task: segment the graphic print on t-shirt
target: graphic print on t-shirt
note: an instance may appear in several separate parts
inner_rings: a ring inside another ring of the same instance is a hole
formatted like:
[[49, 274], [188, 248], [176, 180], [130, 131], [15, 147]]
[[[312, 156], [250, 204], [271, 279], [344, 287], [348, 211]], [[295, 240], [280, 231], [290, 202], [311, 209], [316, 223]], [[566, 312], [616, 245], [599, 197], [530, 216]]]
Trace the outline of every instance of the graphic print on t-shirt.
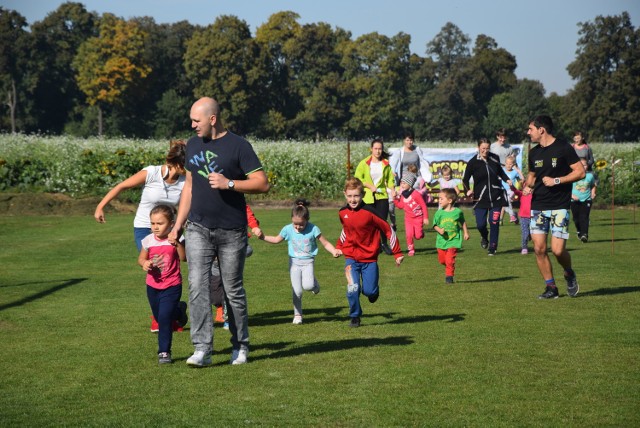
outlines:
[[210, 151], [205, 151], [203, 150], [193, 156], [188, 162], [196, 168], [197, 173], [201, 175], [206, 178], [212, 172], [222, 174], [224, 173], [224, 169], [220, 167], [217, 163], [215, 159], [218, 155]]

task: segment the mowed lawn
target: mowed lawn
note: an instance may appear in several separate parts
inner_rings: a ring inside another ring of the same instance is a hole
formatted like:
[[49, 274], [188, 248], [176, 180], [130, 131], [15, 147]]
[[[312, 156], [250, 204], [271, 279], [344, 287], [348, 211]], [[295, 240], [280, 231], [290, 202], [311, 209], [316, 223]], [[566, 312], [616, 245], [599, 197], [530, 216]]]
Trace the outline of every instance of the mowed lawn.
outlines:
[[[229, 333], [216, 325], [213, 366], [205, 369], [188, 368], [184, 362], [192, 353], [188, 328], [174, 335], [172, 366], [157, 366], [157, 337], [149, 331], [149, 312], [142, 270], [137, 266], [132, 234], [133, 215], [108, 215], [106, 224], [97, 224], [91, 216], [0, 217], [0, 338], [0, 424], [4, 426], [361, 426], [640, 426], [640, 214], [629, 208], [615, 210], [615, 232], [610, 211], [593, 211], [589, 243], [583, 245], [573, 234], [568, 244], [581, 287], [578, 298], [568, 298], [559, 265], [553, 260], [561, 296], [555, 301], [541, 301], [536, 298], [545, 288], [532, 254], [520, 255], [520, 227], [508, 224], [502, 227], [498, 255], [490, 258], [482, 248], [470, 210], [465, 209], [472, 238], [458, 256], [455, 285], [444, 285], [444, 268], [437, 263], [432, 230], [417, 244], [417, 254], [397, 269], [390, 256], [380, 256], [381, 297], [374, 305], [362, 298], [364, 313], [360, 329], [348, 328], [344, 259], [334, 259], [322, 248], [316, 260], [316, 274], [322, 288], [319, 295], [304, 295], [304, 324], [294, 326], [286, 244], [273, 245], [250, 238], [255, 254], [246, 262], [245, 279], [250, 311], [251, 350], [247, 366], [229, 366]], [[290, 210], [253, 207], [266, 234], [276, 235], [290, 220]], [[341, 231], [336, 209], [316, 209], [311, 207], [312, 220], [332, 243]], [[187, 300], [187, 265], [183, 264], [185, 283], [183, 298]], [[402, 221], [398, 235], [406, 249]]]

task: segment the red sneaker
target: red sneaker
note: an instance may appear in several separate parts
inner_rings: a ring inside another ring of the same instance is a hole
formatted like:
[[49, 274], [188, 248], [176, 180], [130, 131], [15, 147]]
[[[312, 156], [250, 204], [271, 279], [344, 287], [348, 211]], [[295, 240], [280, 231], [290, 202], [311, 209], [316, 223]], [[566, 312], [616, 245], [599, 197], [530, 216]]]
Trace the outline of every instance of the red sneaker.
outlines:
[[175, 320], [172, 323], [172, 327], [174, 332], [183, 332], [184, 330], [182, 326]]
[[217, 307], [216, 310], [215, 322], [222, 322], [226, 321], [224, 319], [223, 307], [221, 306], [219, 307]]
[[152, 319], [151, 324], [150, 331], [153, 333], [157, 333], [159, 330], [159, 326], [154, 316], [152, 314], [151, 319]]

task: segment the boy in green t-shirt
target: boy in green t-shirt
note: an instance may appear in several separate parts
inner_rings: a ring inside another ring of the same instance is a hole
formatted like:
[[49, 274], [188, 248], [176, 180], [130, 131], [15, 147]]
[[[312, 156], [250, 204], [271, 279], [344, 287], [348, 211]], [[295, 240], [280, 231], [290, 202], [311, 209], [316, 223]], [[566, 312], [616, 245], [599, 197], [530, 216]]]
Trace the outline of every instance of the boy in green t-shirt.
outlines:
[[438, 195], [440, 209], [436, 212], [433, 224], [433, 228], [438, 234], [436, 240], [436, 246], [438, 253], [438, 260], [440, 264], [445, 265], [445, 283], [450, 284], [454, 283], [455, 261], [458, 249], [462, 247], [462, 239], [469, 240], [469, 234], [462, 210], [453, 206], [457, 199], [457, 194], [455, 189], [442, 189]]

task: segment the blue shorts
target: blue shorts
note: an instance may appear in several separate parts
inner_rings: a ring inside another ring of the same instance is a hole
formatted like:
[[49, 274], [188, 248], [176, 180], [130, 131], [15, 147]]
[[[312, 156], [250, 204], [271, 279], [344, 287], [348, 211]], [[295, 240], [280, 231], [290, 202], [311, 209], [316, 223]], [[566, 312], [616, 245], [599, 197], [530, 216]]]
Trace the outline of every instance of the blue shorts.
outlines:
[[548, 234], [551, 230], [552, 236], [566, 240], [569, 238], [569, 232], [570, 214], [568, 209], [561, 209], [557, 210], [531, 210], [530, 230], [531, 234]]

